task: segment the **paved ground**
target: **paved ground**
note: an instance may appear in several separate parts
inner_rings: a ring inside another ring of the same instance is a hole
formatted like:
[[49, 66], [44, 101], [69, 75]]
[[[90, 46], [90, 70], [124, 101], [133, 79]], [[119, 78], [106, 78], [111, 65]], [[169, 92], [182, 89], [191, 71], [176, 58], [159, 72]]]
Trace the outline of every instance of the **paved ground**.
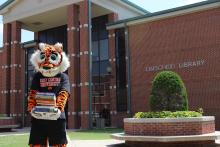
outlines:
[[[70, 143], [68, 147], [128, 147], [128, 146], [124, 144], [124, 141], [110, 140], [78, 140], [74, 141], [71, 141], [71, 145]], [[219, 139], [218, 143], [210, 145], [202, 145], [204, 146], [198, 145], [198, 147], [220, 147], [220, 143], [219, 145], [220, 140]], [[195, 146], [197, 147], [197, 145]]]
[[[114, 140], [115, 139], [111, 139], [107, 140], [71, 140], [69, 146], [67, 147], [129, 147], [125, 145], [124, 141]], [[30, 130], [30, 128], [26, 128], [22, 129], [14, 130], [11, 132], [0, 132], [0, 136], [15, 135], [19, 135], [28, 134]], [[216, 144], [214, 145], [210, 145], [206, 147], [220, 147], [220, 140], [216, 140]], [[205, 147], [207, 146], [202, 146]]]
[[70, 142], [72, 143], [68, 146], [71, 147], [127, 147], [124, 145], [124, 141], [110, 140], [75, 140]]

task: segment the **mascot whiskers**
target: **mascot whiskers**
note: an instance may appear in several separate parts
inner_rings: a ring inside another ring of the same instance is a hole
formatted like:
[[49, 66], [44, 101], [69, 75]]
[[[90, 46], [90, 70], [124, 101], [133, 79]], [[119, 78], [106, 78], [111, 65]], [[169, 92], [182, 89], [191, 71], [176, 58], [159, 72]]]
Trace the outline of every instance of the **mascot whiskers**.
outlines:
[[63, 51], [63, 46], [59, 43], [52, 45], [41, 43], [39, 45], [39, 50], [36, 50], [32, 55], [30, 60], [36, 71], [34, 75], [28, 97], [28, 110], [30, 113], [32, 118], [31, 121], [31, 130], [30, 134], [29, 143], [30, 147], [48, 147], [48, 145], [54, 147], [67, 147], [66, 125], [66, 121], [64, 109], [67, 101], [70, 95], [70, 88], [69, 79], [68, 75], [64, 73], [70, 65], [69, 59]]

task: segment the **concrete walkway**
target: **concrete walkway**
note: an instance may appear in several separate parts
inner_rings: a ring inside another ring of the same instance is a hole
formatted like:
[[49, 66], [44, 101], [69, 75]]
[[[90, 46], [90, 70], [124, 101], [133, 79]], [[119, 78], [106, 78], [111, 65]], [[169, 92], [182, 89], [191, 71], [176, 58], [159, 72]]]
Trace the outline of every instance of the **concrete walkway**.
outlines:
[[68, 147], [127, 147], [124, 145], [124, 141], [113, 140], [109, 139], [111, 140], [75, 140], [71, 141], [71, 142]]

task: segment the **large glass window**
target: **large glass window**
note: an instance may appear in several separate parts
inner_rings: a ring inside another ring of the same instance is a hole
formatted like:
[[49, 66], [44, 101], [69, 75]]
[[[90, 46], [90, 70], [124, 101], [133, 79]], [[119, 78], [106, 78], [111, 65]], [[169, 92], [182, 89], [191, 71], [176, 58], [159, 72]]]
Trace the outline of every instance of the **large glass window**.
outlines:
[[92, 54], [93, 54], [92, 58], [93, 64], [92, 62], [93, 69], [92, 67], [93, 72], [93, 76], [103, 76], [108, 74], [107, 69], [108, 65], [109, 67], [109, 62], [108, 57], [109, 59], [108, 50], [108, 31], [107, 31], [105, 26], [108, 21], [108, 17], [106, 16], [100, 16], [102, 17], [93, 18], [92, 23]]
[[108, 40], [108, 32], [106, 29], [106, 23], [108, 23], [108, 16], [106, 15], [107, 16], [103, 16], [97, 17], [92, 19], [92, 70], [93, 94], [93, 109], [94, 123], [95, 121], [98, 126], [99, 119], [97, 118], [101, 117], [101, 113], [105, 105], [108, 105], [108, 102], [106, 100], [107, 87], [108, 89], [109, 87], [108, 79], [109, 75], [107, 69], [109, 65], [109, 61]]
[[127, 111], [127, 92], [126, 69], [126, 55], [125, 40], [124, 29], [120, 29], [116, 31], [116, 82], [117, 90], [116, 88], [117, 102], [117, 111]]

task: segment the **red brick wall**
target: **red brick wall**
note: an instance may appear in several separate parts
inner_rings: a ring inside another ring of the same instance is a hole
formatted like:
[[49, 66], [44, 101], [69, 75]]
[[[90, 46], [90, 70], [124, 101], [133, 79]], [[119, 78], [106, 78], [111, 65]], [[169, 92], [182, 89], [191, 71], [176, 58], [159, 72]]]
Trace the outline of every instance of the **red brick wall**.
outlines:
[[2, 126], [7, 125], [17, 125], [16, 121], [14, 121], [16, 120], [11, 117], [2, 117], [4, 118], [0, 118], [0, 126], [4, 125]]
[[[7, 75], [11, 73], [10, 72], [9, 68], [5, 68], [10, 64], [10, 56], [11, 38], [11, 24], [9, 23], [6, 24], [4, 24], [3, 33], [4, 38], [3, 39], [3, 46], [4, 44], [3, 51], [1, 53], [1, 64], [0, 62], [1, 68], [0, 75], [2, 79], [1, 82], [1, 87], [0, 85], [1, 91], [1, 99], [0, 108], [1, 106], [0, 113], [3, 114], [9, 114], [10, 112], [7, 103], [9, 103], [10, 96], [8, 90], [10, 87], [10, 81]], [[9, 60], [8, 58], [9, 56]]]
[[79, 9], [80, 13], [79, 17], [80, 23], [80, 78], [81, 88], [80, 86], [81, 94], [81, 115], [81, 127], [84, 129], [88, 129], [89, 127], [89, 85], [88, 87], [89, 79], [89, 48], [88, 41], [89, 37], [88, 30], [88, 2], [89, 1], [85, 0], [79, 3]]
[[[22, 100], [23, 98], [21, 92], [21, 88], [24, 87], [24, 77], [23, 79], [24, 74], [20, 74], [22, 73], [21, 68], [23, 65], [21, 66], [21, 58], [24, 53], [20, 46], [21, 38], [21, 23], [17, 21], [15, 21], [10, 24], [12, 24], [11, 41], [11, 59], [10, 68], [11, 72], [10, 77], [11, 82], [10, 89], [10, 112], [11, 116], [16, 116], [20, 115], [21, 117], [22, 109]], [[24, 71], [24, 68], [23, 69]], [[21, 80], [18, 80], [19, 79]]]
[[111, 123], [112, 127], [121, 128], [125, 127], [124, 126], [123, 120], [124, 118], [128, 118], [128, 116], [127, 112], [122, 112], [112, 111], [111, 114]]
[[205, 122], [176, 122], [152, 123], [126, 123], [124, 124], [124, 128], [125, 134], [130, 135], [137, 135], [156, 136], [166, 136], [185, 135], [199, 135], [204, 134], [211, 133], [215, 132], [215, 126], [214, 121], [209, 121]]
[[147, 142], [137, 141], [125, 141], [125, 144], [129, 146], [130, 147], [206, 147], [204, 146], [211, 147], [215, 147], [216, 145], [215, 146], [215, 141], [209, 140], [207, 141], [203, 141], [185, 142], [187, 141], [181, 142], [149, 142], [145, 143]]
[[[115, 51], [115, 44], [116, 46], [115, 37], [115, 30], [109, 30], [108, 34], [109, 38], [109, 60], [111, 68], [112, 69], [110, 78], [109, 83], [110, 81], [109, 92], [110, 102], [111, 120], [111, 125], [115, 127], [120, 126], [122, 126], [116, 122], [117, 118], [118, 117], [116, 113], [117, 111], [116, 105], [117, 101], [116, 96], [116, 65], [115, 60], [116, 62]], [[108, 22], [117, 21], [118, 17], [117, 14], [113, 13], [112, 13], [108, 15]]]
[[80, 103], [79, 92], [80, 88], [77, 85], [78, 82], [79, 84], [79, 78], [78, 80], [79, 74], [79, 57], [77, 56], [79, 53], [78, 48], [79, 50], [79, 26], [78, 9], [79, 11], [78, 5], [73, 4], [68, 6], [67, 17], [68, 15], [67, 26], [68, 24], [67, 28], [68, 34], [67, 32], [68, 38], [67, 42], [68, 46], [68, 52], [70, 60], [70, 64], [71, 68], [68, 69], [68, 74], [70, 79], [71, 87], [71, 95], [68, 101], [68, 127], [71, 128], [79, 128], [80, 126], [80, 122], [79, 117], [77, 117], [80, 110]]
[[[131, 70], [132, 108], [132, 112], [145, 111], [149, 111], [149, 98], [151, 87], [151, 83], [154, 77], [159, 71], [145, 71], [146, 67], [150, 67], [160, 65], [175, 64], [175, 68], [171, 69], [180, 75], [185, 83], [188, 92], [189, 104], [191, 110], [195, 110], [201, 107], [204, 109], [206, 115], [216, 115], [217, 130], [220, 128], [220, 106], [219, 108], [220, 100], [220, 68], [219, 64], [220, 54], [220, 8], [208, 10], [191, 14], [150, 22], [129, 27], [129, 38], [131, 53]], [[204, 64], [196, 67], [179, 68], [177, 64], [189, 61], [196, 61], [198, 60], [204, 60]]]

